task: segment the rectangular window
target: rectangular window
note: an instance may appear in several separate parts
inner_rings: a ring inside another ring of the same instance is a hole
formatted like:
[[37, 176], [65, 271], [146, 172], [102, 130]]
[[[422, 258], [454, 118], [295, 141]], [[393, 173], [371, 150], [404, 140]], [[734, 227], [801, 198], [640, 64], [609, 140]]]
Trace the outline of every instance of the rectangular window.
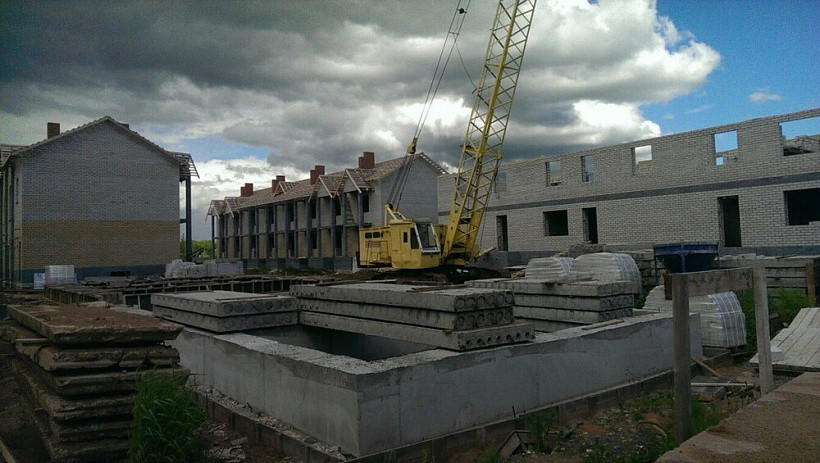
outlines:
[[559, 161], [547, 161], [546, 166], [547, 186], [553, 186], [561, 184], [562, 179], [561, 162]]
[[291, 202], [286, 204], [286, 222], [290, 222], [294, 221], [294, 204]]
[[820, 222], [820, 188], [786, 191], [784, 192], [786, 207], [788, 225], [807, 225], [811, 222]]
[[582, 156], [581, 160], [582, 166], [582, 182], [586, 182], [590, 183], [594, 182], [594, 159], [592, 155], [588, 155], [586, 156]]
[[275, 234], [272, 233], [267, 235], [267, 257], [276, 257], [275, 240]]
[[495, 180], [494, 185], [494, 189], [495, 193], [503, 193], [507, 191], [507, 175], [506, 171], [498, 171]]
[[310, 231], [310, 235], [311, 249], [315, 250], [318, 249], [318, 234], [316, 229], [311, 229]]
[[640, 171], [647, 169], [652, 163], [652, 145], [645, 145], [632, 148], [633, 169], [633, 174]]
[[737, 154], [729, 154], [729, 153], [738, 149], [737, 131], [728, 131], [726, 132], [716, 133], [713, 137], [715, 153], [714, 162], [715, 166], [721, 166], [726, 164], [727, 157], [735, 156]]
[[335, 213], [336, 217], [341, 215], [341, 201], [339, 198], [335, 198], [331, 201], [333, 201], [333, 206]]
[[269, 205], [266, 209], [266, 216], [267, 220], [268, 230], [269, 231], [273, 229], [274, 219], [274, 207]]
[[820, 116], [816, 116], [808, 118], [784, 122], [780, 123], [783, 154], [786, 156], [820, 152]]
[[317, 201], [309, 202], [311, 201], [307, 202], [307, 207], [309, 208], [310, 212], [310, 217], [312, 220], [317, 218], [317, 213], [316, 209]]
[[368, 213], [370, 210], [370, 197], [369, 193], [362, 193], [362, 209], [363, 213]]
[[568, 210], [560, 210], [558, 211], [548, 211], [544, 212], [544, 216], [545, 236], [568, 236]]
[[497, 249], [500, 251], [508, 251], [508, 234], [507, 215], [500, 215], [496, 217], [497, 221]]

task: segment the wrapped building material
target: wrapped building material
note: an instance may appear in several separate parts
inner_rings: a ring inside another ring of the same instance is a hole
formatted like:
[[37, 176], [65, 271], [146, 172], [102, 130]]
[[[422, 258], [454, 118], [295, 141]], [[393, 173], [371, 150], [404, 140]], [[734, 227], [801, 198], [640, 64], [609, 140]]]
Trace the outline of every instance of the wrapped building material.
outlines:
[[549, 280], [560, 280], [569, 276], [573, 259], [570, 257], [547, 257], [545, 258], [539, 258], [531, 259], [527, 265], [525, 272], [525, 277]]
[[[691, 297], [689, 303], [690, 313], [701, 313], [701, 337], [703, 346], [729, 348], [746, 345], [746, 337], [745, 318], [738, 299], [734, 292], [723, 292], [704, 296]], [[665, 311], [672, 311], [673, 300], [666, 300], [664, 294], [664, 286], [660, 285], [651, 290], [646, 299], [644, 310]]]
[[640, 272], [633, 258], [627, 254], [617, 253], [608, 253], [602, 252], [582, 255], [573, 260], [571, 270], [571, 274], [575, 276], [589, 276], [596, 280], [605, 281], [628, 281], [632, 283], [632, 293], [637, 294], [642, 294], [642, 282]]
[[46, 265], [44, 275], [44, 286], [54, 286], [72, 284], [77, 284], [77, 279], [73, 265]]

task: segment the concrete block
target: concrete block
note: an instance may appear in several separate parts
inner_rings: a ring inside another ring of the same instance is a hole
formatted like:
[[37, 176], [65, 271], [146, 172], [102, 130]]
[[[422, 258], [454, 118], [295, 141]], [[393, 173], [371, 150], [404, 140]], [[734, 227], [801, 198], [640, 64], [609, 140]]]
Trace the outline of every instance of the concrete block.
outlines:
[[331, 300], [346, 302], [408, 307], [453, 312], [506, 307], [513, 305], [513, 296], [511, 292], [501, 289], [463, 288], [465, 287], [435, 289], [405, 285], [398, 285], [382, 283], [360, 283], [331, 286], [304, 285], [291, 288], [290, 294], [301, 298]]
[[516, 294], [515, 299], [516, 306], [525, 306], [588, 311], [601, 311], [626, 308], [634, 307], [634, 296], [630, 294], [617, 295], [613, 296], [593, 297], [560, 296], [527, 294]]
[[593, 280], [583, 281], [576, 281], [569, 283], [559, 283], [549, 280], [521, 278], [522, 279], [492, 279], [467, 281], [467, 285], [476, 288], [482, 288], [508, 290], [516, 294], [541, 294], [567, 296], [577, 296], [594, 297], [632, 294], [632, 283], [627, 281], [611, 282], [602, 282]]
[[512, 307], [478, 310], [466, 312], [447, 312], [434, 310], [364, 304], [312, 299], [301, 299], [298, 304], [299, 310], [399, 323], [434, 328], [453, 330], [464, 330], [510, 324], [514, 321]]
[[258, 328], [273, 327], [297, 324], [297, 315], [296, 311], [254, 314], [222, 317], [216, 317], [159, 306], [153, 306], [153, 312], [158, 316], [187, 326], [191, 326], [214, 332], [221, 333], [246, 330]]
[[554, 309], [537, 307], [515, 306], [514, 311], [516, 319], [520, 318], [533, 319], [568, 322], [579, 324], [588, 324], [628, 317], [632, 316], [632, 308], [606, 310], [608, 311], [584, 311], [576, 310]]
[[470, 350], [520, 342], [531, 341], [534, 337], [534, 331], [531, 325], [523, 323], [517, 323], [509, 325], [471, 330], [447, 332], [443, 330], [370, 320], [359, 319], [320, 313], [303, 311], [299, 315], [299, 322], [305, 325], [384, 337], [456, 350]]
[[158, 306], [218, 317], [252, 314], [280, 312], [286, 312], [295, 310], [295, 298], [284, 295], [271, 295], [225, 291], [208, 291], [206, 292], [155, 294], [151, 295], [151, 302], [152, 306]]

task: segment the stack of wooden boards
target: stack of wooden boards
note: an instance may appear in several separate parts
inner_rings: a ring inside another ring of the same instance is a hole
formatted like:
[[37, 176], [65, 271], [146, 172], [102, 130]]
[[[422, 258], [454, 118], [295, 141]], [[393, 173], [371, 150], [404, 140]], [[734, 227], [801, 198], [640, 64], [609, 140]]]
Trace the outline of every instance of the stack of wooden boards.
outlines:
[[297, 311], [295, 298], [288, 296], [245, 293], [229, 291], [209, 291], [205, 292], [154, 294], [151, 297], [152, 310], [156, 315], [185, 325], [219, 333], [291, 325], [298, 323]]
[[135, 395], [135, 380], [144, 370], [173, 375], [187, 375], [186, 371], [178, 367], [179, 355], [175, 349], [162, 345], [162, 341], [173, 340], [181, 330], [180, 326], [151, 317], [115, 311], [107, 308], [67, 306], [10, 306], [9, 311], [12, 320], [0, 322], [0, 340], [13, 344], [17, 354], [12, 359], [12, 367], [27, 401], [53, 462], [79, 462], [118, 461], [126, 456]]
[[299, 323], [304, 325], [384, 337], [460, 351], [528, 341], [534, 339], [534, 328], [531, 324], [515, 322], [513, 311], [513, 295], [508, 291], [460, 287], [434, 286], [430, 287], [395, 284], [366, 282], [334, 285], [312, 285], [294, 286], [290, 294], [299, 298]]
[[534, 324], [537, 330], [549, 332], [631, 316], [634, 305], [633, 282], [625, 281], [601, 281], [569, 277], [564, 279], [536, 278], [475, 280], [467, 282], [469, 287], [512, 291], [515, 295], [515, 303], [514, 314], [516, 319]]

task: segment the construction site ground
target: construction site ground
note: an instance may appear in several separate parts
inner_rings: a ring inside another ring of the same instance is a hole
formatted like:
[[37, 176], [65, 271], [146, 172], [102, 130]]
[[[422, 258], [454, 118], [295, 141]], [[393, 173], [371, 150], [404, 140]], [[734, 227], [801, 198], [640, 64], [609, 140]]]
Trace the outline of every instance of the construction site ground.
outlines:
[[[711, 364], [713, 373], [701, 368], [695, 381], [706, 381], [717, 372], [719, 382], [751, 385], [708, 388], [695, 396], [699, 399], [695, 420], [707, 417], [715, 423], [727, 417], [732, 417], [713, 429], [705, 445], [715, 441], [714, 433], [741, 432], [750, 442], [740, 441], [738, 449], [724, 449], [725, 453], [710, 453], [693, 443], [707, 434], [697, 436], [682, 448], [683, 452], [667, 454], [669, 461], [769, 461], [775, 455], [790, 455], [789, 461], [812, 461], [810, 456], [820, 454], [820, 431], [815, 417], [820, 416], [820, 379], [798, 387], [791, 394], [776, 390], [770, 399], [758, 400], [758, 393], [753, 387], [757, 382], [757, 374], [746, 361], [747, 357], [724, 355]], [[610, 408], [600, 409], [588, 415], [560, 423], [548, 414], [537, 415], [523, 431], [531, 439], [509, 456], [499, 454], [500, 442], [453, 456], [449, 461], [466, 462], [476, 461], [487, 462], [630, 462], [653, 461], [673, 446], [674, 409], [670, 385]], [[0, 364], [0, 439], [18, 462], [48, 461], [48, 454], [39, 441], [28, 410], [21, 404], [19, 387], [9, 368]], [[280, 462], [297, 461], [230, 429], [225, 423], [209, 422], [202, 432], [208, 445], [206, 462]], [[29, 294], [21, 294], [8, 303], [35, 303], [38, 298]], [[790, 435], [801, 439], [809, 435], [809, 444], [794, 450]], [[794, 375], [776, 375], [775, 386], [779, 387], [794, 379]], [[5, 356], [15, 355], [10, 345], [0, 355], [0, 363], [5, 364]], [[756, 448], [766, 448], [758, 460], [751, 451]], [[755, 412], [737, 412], [754, 408]], [[541, 440], [533, 439], [533, 435], [541, 435]]]

